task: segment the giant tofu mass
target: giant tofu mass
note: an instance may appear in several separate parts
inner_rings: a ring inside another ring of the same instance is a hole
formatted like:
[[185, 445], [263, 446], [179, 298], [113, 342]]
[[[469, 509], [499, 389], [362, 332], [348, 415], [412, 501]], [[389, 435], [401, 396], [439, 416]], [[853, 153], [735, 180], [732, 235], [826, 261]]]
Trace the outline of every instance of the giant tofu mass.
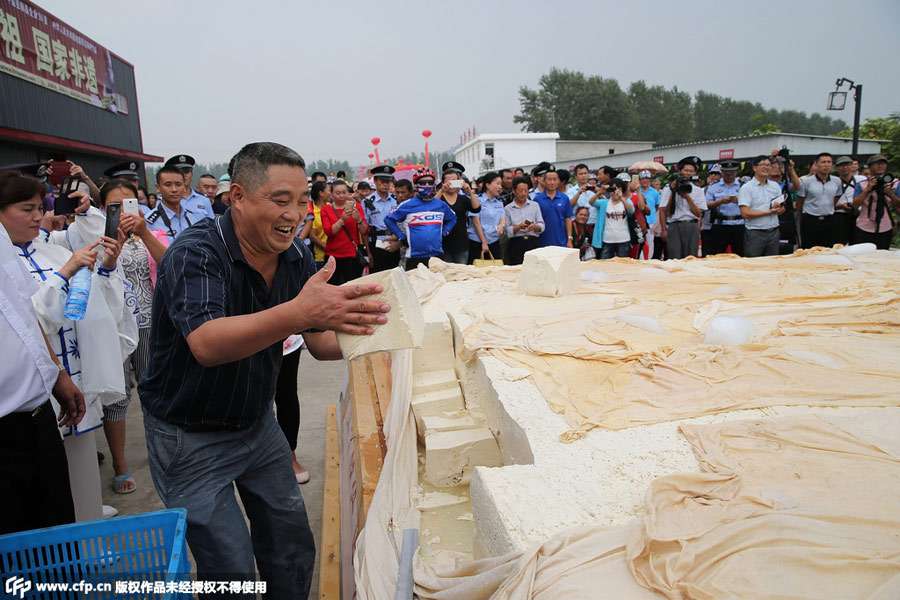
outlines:
[[[557, 276], [568, 268], [563, 257], [553, 266], [541, 259], [538, 279], [530, 281], [518, 268], [478, 269], [437, 263], [433, 271], [418, 270], [410, 279], [423, 303], [427, 329], [442, 333], [431, 352], [416, 351], [414, 361], [421, 394], [414, 393], [413, 406], [421, 429], [435, 432], [430, 461], [436, 484], [464, 481], [473, 460], [484, 460], [471, 475], [476, 557], [522, 550], [572, 525], [625, 524], [643, 515], [642, 500], [652, 480], [668, 474], [702, 470], [679, 426], [686, 423], [712, 423], [743, 419], [771, 419], [795, 414], [872, 415], [900, 404], [900, 254], [877, 252], [841, 257], [841, 264], [822, 259], [835, 253], [815, 252], [761, 259], [716, 258], [647, 264], [622, 259], [574, 265], [584, 272], [578, 293], [554, 297], [572, 283]], [[754, 325], [748, 344], [707, 344], [706, 334], [719, 316], [739, 317]], [[494, 435], [503, 466], [491, 466], [490, 451], [474, 451], [475, 442], [488, 443], [481, 426]], [[461, 385], [466, 412], [461, 414], [454, 385]], [[448, 389], [447, 397], [428, 396]], [[548, 296], [532, 295], [539, 288]]]

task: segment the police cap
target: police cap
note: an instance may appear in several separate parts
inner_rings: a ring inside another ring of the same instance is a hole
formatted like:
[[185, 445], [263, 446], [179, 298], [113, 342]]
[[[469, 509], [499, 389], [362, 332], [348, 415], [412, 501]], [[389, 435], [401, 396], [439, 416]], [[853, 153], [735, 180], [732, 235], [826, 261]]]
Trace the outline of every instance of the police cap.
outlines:
[[394, 177], [395, 168], [387, 164], [383, 164], [372, 168], [371, 173], [374, 178], [388, 179], [392, 180]]
[[185, 154], [177, 155], [170, 158], [165, 162], [165, 167], [173, 166], [179, 169], [186, 170], [193, 170], [196, 163], [194, 158]]
[[740, 169], [740, 163], [735, 160], [725, 160], [720, 163], [721, 172], [726, 173], [737, 173]]
[[442, 174], [449, 173], [459, 173], [461, 174], [465, 172], [465, 167], [461, 164], [457, 162], [453, 161], [447, 161], [442, 165], [441, 170]]
[[5, 171], [9, 170], [14, 171], [18, 171], [21, 173], [35, 178], [42, 183], [47, 183], [47, 172], [49, 168], [49, 163], [21, 163], [19, 164], [0, 166], [0, 171]]
[[110, 179], [124, 177], [124, 178], [139, 179], [139, 175], [137, 170], [139, 167], [138, 163], [131, 161], [127, 161], [125, 162], [119, 163], [105, 170], [104, 175]]

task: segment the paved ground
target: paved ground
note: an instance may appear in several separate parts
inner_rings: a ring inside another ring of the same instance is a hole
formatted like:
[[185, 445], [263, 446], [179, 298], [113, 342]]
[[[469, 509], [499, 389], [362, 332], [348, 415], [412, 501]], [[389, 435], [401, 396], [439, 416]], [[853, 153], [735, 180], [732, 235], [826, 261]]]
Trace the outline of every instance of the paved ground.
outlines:
[[[299, 370], [298, 385], [301, 407], [301, 425], [298, 447], [298, 459], [310, 472], [311, 480], [300, 487], [318, 549], [320, 545], [322, 505], [322, 477], [324, 461], [325, 427], [326, 408], [328, 404], [336, 404], [343, 386], [345, 371], [345, 362], [318, 362], [304, 351]], [[144, 432], [140, 407], [135, 398], [128, 410], [126, 453], [130, 470], [137, 483], [136, 492], [126, 495], [115, 494], [111, 488], [113, 473], [105, 437], [100, 433], [96, 437], [98, 449], [106, 455], [107, 459], [101, 466], [101, 475], [104, 503], [115, 507], [123, 514], [132, 514], [157, 510], [164, 508], [155, 490], [148, 469]], [[310, 598], [318, 597], [318, 555], [314, 579]]]

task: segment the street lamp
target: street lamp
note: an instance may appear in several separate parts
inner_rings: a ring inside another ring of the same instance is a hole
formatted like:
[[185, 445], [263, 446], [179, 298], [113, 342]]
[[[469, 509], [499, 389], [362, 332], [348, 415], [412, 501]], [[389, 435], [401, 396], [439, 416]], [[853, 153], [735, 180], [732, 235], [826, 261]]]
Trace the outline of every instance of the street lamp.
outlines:
[[855, 112], [854, 117], [852, 152], [853, 157], [857, 158], [859, 134], [860, 110], [862, 94], [862, 84], [857, 84], [850, 80], [845, 78], [839, 78], [836, 82], [836, 88], [834, 92], [829, 93], [827, 106], [827, 110], [844, 110], [846, 103], [848, 92], [840, 89], [844, 83], [849, 84], [849, 90], [854, 91]]

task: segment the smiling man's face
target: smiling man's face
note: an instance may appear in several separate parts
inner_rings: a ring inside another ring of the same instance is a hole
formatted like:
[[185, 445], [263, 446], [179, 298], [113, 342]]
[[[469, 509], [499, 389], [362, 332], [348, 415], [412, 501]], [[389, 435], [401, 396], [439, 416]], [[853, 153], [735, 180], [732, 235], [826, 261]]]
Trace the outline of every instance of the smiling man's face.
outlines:
[[242, 242], [251, 246], [256, 252], [264, 254], [277, 254], [286, 250], [291, 244], [308, 211], [308, 185], [305, 171], [300, 167], [284, 165], [273, 165], [268, 168], [266, 181], [256, 189], [248, 194], [241, 184], [233, 183], [231, 188], [232, 208], [236, 213], [236, 222], [240, 224]]

